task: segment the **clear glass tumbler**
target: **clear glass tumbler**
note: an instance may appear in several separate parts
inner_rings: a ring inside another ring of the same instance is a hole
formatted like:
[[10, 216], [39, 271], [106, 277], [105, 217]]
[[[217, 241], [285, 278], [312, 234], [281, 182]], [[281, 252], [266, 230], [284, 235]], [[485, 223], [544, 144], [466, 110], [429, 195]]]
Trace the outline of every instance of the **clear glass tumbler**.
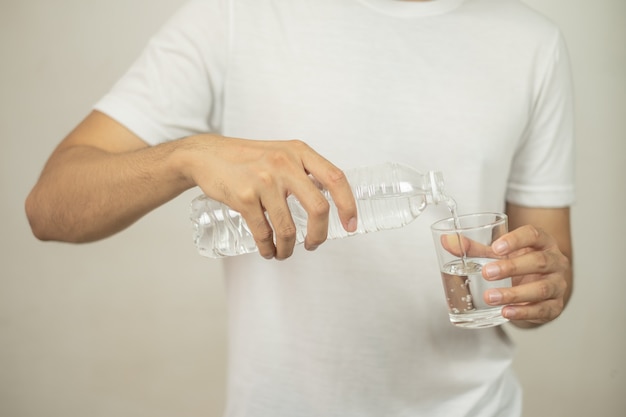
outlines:
[[502, 258], [494, 254], [491, 248], [493, 242], [508, 231], [507, 216], [501, 213], [475, 213], [441, 220], [433, 224], [431, 228], [438, 260], [451, 323], [459, 327], [472, 328], [480, 328], [496, 326], [509, 321], [501, 315], [502, 307], [489, 305], [483, 299], [486, 289], [511, 287], [511, 278], [489, 281], [483, 278], [482, 269], [486, 264]]

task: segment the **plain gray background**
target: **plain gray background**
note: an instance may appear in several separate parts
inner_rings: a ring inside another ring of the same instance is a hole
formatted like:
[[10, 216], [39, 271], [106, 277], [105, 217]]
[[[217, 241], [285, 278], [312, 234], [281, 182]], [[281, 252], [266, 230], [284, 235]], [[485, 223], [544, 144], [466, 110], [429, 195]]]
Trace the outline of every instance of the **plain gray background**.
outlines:
[[[192, 245], [187, 205], [197, 192], [192, 190], [152, 213], [125, 232], [101, 242], [81, 246], [39, 242], [31, 236], [23, 211], [23, 202], [53, 147], [86, 115], [92, 105], [129, 66], [154, 32], [183, 0], [110, 0], [102, 3], [79, 0], [0, 0], [0, 178], [2, 231], [0, 241], [0, 415], [8, 417], [129, 416], [218, 416], [223, 408], [225, 365], [225, 304], [220, 264], [197, 255]], [[570, 307], [558, 321], [535, 331], [510, 331], [519, 345], [515, 365], [526, 391], [524, 416], [626, 416], [625, 324], [626, 320], [624, 262], [626, 227], [623, 213], [626, 166], [626, 4], [623, 0], [570, 1], [566, 0], [530, 0], [526, 1], [561, 25], [571, 52], [577, 100], [577, 165], [578, 201], [573, 210], [576, 286]]]

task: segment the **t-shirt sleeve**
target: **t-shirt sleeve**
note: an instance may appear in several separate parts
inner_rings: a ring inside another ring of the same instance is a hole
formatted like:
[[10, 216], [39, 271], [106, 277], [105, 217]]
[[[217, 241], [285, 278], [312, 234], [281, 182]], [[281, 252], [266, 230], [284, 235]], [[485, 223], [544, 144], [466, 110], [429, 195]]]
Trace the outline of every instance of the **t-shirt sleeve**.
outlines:
[[546, 44], [545, 52], [538, 54], [537, 74], [534, 81], [534, 98], [528, 124], [513, 160], [508, 184], [507, 201], [524, 206], [553, 208], [570, 206], [574, 201], [574, 114], [572, 80], [567, 50], [561, 35], [558, 31], [553, 41]]
[[147, 143], [152, 145], [198, 133], [215, 132], [220, 131], [222, 90], [225, 63], [228, 50], [228, 9], [225, 2], [217, 0], [192, 0], [185, 4], [151, 39], [137, 60], [108, 93], [95, 104], [94, 109], [106, 114], [125, 126]]

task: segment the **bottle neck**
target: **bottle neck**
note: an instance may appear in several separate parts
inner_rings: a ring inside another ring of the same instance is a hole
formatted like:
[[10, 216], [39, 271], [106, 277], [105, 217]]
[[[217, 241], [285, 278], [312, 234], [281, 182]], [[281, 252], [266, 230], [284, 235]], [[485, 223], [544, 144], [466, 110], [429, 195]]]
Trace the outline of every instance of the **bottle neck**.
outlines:
[[424, 188], [428, 193], [429, 200], [428, 203], [432, 203], [437, 204], [447, 199], [445, 192], [444, 181], [442, 172], [437, 171], [428, 171], [424, 178]]

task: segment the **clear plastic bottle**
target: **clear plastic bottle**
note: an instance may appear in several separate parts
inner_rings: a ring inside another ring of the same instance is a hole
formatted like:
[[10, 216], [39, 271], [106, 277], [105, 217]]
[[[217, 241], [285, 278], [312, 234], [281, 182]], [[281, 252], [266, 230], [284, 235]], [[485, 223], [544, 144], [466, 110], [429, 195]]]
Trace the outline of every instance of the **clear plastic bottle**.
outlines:
[[[333, 239], [382, 230], [398, 228], [406, 225], [419, 216], [429, 203], [438, 203], [446, 200], [442, 173], [431, 171], [423, 174], [403, 164], [389, 162], [384, 164], [344, 171], [351, 186], [357, 203], [358, 223], [356, 232], [348, 233], [341, 224], [336, 208], [328, 191], [321, 190], [330, 203], [328, 239]], [[216, 258], [252, 253], [258, 250], [252, 235], [245, 221], [238, 212], [219, 202], [211, 199], [202, 194], [191, 202], [191, 218], [194, 229], [194, 242], [200, 254], [207, 257]], [[297, 230], [296, 243], [303, 243], [306, 234], [307, 214], [295, 197], [291, 195], [286, 199]]]

